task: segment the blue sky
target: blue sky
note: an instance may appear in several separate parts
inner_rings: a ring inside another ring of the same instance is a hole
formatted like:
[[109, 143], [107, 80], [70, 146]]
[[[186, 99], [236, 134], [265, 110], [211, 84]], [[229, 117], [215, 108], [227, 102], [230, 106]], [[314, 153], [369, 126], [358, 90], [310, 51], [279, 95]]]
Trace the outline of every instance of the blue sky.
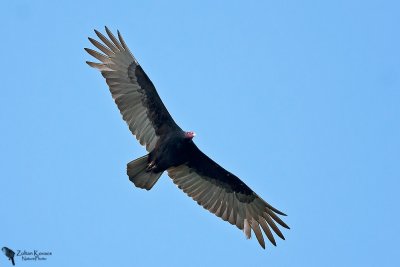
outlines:
[[[333, 266], [399, 266], [398, 251], [400, 233], [398, 225], [400, 137], [400, 5], [398, 1], [243, 1], [98, 1], [9, 1], [0, 8], [2, 62], [0, 69], [2, 74], [0, 116], [0, 197], [0, 245], [15, 249], [50, 251], [54, 254], [45, 261], [29, 262], [16, 258], [16, 265], [35, 266]], [[276, 248], [269, 245], [264, 252], [255, 240], [246, 240], [242, 232], [203, 209], [177, 188], [165, 174], [150, 192], [135, 188], [126, 175], [126, 163], [145, 154], [122, 120], [101, 75], [83, 63], [90, 58], [82, 48], [91, 46], [86, 37], [94, 37], [93, 28], [103, 31], [104, 24], [121, 31], [128, 45], [156, 86], [166, 106], [183, 129], [196, 131], [196, 144], [213, 159], [238, 176], [267, 201], [288, 214], [285, 220], [293, 229], [284, 231], [286, 241], [279, 240]], [[8, 266], [7, 258], [0, 256], [0, 266]]]

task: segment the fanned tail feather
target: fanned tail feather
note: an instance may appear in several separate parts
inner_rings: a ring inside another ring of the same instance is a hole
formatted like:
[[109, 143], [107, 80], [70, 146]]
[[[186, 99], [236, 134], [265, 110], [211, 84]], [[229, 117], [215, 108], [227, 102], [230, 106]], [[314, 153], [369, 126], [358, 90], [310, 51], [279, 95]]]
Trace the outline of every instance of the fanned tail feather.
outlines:
[[127, 165], [127, 173], [129, 177], [129, 180], [135, 184], [135, 186], [143, 189], [150, 190], [158, 180], [162, 174], [162, 172], [156, 173], [155, 173], [148, 169], [149, 162], [148, 161], [148, 155], [146, 155], [130, 162]]

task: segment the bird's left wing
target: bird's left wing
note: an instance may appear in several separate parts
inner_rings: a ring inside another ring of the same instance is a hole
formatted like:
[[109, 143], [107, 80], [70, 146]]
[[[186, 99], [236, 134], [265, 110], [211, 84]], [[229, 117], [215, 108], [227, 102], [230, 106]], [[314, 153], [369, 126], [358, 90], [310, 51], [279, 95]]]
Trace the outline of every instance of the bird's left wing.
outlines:
[[99, 69], [106, 80], [113, 98], [133, 135], [135, 135], [141, 144], [146, 146], [147, 151], [151, 152], [155, 146], [160, 136], [172, 131], [181, 131], [180, 127], [175, 123], [159, 96], [153, 84], [141, 67], [130, 51], [120, 33], [118, 31], [118, 40], [112, 33], [106, 26], [107, 37], [95, 30], [96, 34], [102, 42], [89, 38], [90, 41], [100, 52], [87, 48], [84, 49], [92, 56], [100, 61], [100, 63], [86, 61], [90, 66]]
[[257, 239], [261, 246], [265, 249], [265, 244], [261, 228], [272, 244], [276, 245], [275, 240], [270, 228], [281, 238], [285, 239], [275, 222], [286, 228], [290, 229], [277, 215], [286, 215], [266, 202], [237, 177], [223, 168], [198, 149], [193, 142], [190, 152], [191, 158], [187, 163], [176, 167], [172, 167], [168, 169], [168, 174], [176, 185], [199, 204], [219, 217], [243, 230], [247, 238], [251, 238], [251, 229], [255, 234]]

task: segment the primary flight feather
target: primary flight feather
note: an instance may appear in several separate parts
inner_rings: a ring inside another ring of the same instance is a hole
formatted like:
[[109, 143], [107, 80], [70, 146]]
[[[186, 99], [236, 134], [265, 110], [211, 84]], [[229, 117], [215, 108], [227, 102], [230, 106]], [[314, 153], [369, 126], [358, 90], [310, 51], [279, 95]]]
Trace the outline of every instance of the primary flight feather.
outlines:
[[150, 190], [158, 180], [164, 171], [167, 171], [174, 183], [201, 206], [223, 219], [243, 230], [247, 238], [251, 238], [251, 231], [253, 231], [260, 245], [265, 248], [263, 232], [272, 244], [277, 245], [271, 230], [283, 240], [284, 237], [276, 223], [286, 228], [290, 228], [277, 216], [285, 214], [268, 204], [236, 176], [223, 168], [202, 152], [193, 142], [194, 132], [183, 131], [175, 122], [161, 100], [153, 84], [132, 54], [118, 30], [118, 38], [117, 39], [107, 27], [105, 29], [108, 37], [95, 30], [96, 34], [102, 43], [91, 38], [88, 39], [100, 52], [88, 48], [84, 49], [101, 63], [87, 62], [90, 66], [99, 69], [109, 87], [111, 94], [131, 132], [146, 149], [149, 153], [145, 156], [132, 161], [127, 166], [127, 174], [136, 187]]

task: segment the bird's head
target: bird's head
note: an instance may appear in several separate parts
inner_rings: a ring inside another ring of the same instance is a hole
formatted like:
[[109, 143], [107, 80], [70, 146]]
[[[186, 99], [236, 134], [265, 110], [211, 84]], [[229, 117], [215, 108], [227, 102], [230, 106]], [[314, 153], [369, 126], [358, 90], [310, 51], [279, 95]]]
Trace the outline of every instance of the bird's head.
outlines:
[[193, 137], [197, 136], [196, 135], [196, 133], [192, 131], [187, 131], [189, 132], [185, 132], [184, 137], [185, 135], [185, 138], [190, 140], [194, 138]]

